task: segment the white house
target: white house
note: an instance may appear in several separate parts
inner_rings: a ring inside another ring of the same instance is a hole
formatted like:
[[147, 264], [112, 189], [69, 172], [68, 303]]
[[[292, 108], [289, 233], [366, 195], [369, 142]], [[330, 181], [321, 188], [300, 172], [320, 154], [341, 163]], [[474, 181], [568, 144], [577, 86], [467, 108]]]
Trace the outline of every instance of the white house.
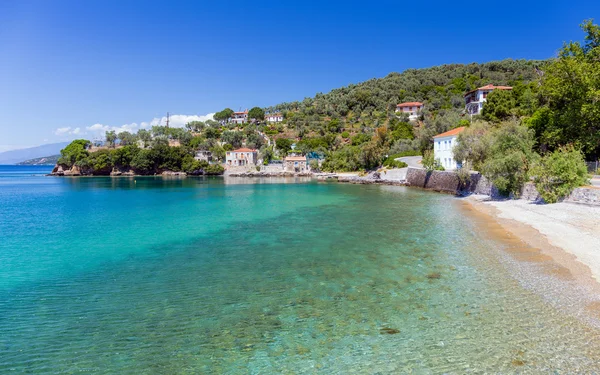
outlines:
[[246, 109], [245, 111], [241, 112], [234, 112], [232, 116], [231, 117], [231, 122], [238, 124], [242, 124], [248, 122], [248, 110]]
[[270, 113], [265, 115], [265, 120], [272, 123], [275, 122], [282, 122], [283, 120], [283, 115], [280, 113]]
[[420, 102], [407, 102], [403, 103], [397, 104], [396, 113], [404, 113], [409, 115], [409, 120], [413, 120], [417, 119], [418, 116], [422, 110], [424, 105]]
[[256, 165], [258, 155], [258, 151], [254, 149], [245, 148], [242, 148], [226, 152], [226, 166], [241, 166]]
[[434, 141], [434, 159], [438, 161], [445, 170], [454, 170], [462, 166], [462, 161], [457, 161], [454, 159], [453, 150], [457, 143], [458, 134], [462, 132], [466, 127], [459, 127], [437, 135], [433, 137]]
[[495, 86], [490, 84], [468, 92], [464, 95], [465, 101], [467, 108], [467, 112], [471, 114], [480, 114], [483, 108], [483, 104], [486, 100], [489, 93], [494, 90], [512, 90], [512, 87], [508, 86]]

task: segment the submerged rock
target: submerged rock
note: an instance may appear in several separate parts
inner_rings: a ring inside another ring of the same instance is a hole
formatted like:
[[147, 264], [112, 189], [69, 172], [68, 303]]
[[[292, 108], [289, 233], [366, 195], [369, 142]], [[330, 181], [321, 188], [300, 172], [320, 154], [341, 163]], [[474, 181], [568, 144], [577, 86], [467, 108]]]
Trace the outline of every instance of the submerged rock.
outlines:
[[387, 334], [391, 335], [400, 333], [400, 330], [388, 327], [384, 327], [380, 329], [380, 334]]

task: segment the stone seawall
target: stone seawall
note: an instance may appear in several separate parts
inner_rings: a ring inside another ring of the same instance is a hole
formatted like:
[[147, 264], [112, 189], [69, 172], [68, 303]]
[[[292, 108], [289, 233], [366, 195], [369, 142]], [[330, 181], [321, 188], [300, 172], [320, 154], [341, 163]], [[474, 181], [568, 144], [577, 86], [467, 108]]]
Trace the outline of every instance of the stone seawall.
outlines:
[[[456, 172], [447, 171], [428, 171], [421, 169], [409, 168], [407, 172], [406, 181], [406, 185], [421, 188], [458, 195], [477, 194], [487, 195], [493, 198], [500, 198], [497, 189], [485, 177], [478, 173], [471, 173], [468, 181], [462, 184]], [[591, 187], [581, 187], [574, 190], [568, 197], [563, 200], [565, 202], [596, 205], [600, 205], [600, 189]], [[534, 202], [543, 203], [542, 199], [534, 184], [530, 182], [523, 187], [520, 198], [526, 200]]]
[[469, 179], [463, 183], [461, 182], [457, 173], [448, 171], [428, 171], [424, 169], [408, 168], [406, 179], [406, 184], [409, 186], [418, 187], [431, 190], [453, 194], [480, 194], [492, 196], [494, 197], [498, 195], [497, 191], [489, 181], [485, 177], [478, 173], [471, 173]]

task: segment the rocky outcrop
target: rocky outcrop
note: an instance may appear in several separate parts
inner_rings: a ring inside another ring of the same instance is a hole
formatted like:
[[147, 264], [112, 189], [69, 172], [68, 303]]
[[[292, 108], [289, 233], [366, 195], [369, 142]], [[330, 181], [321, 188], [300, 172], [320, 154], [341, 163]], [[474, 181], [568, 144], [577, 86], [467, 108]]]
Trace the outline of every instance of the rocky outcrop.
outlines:
[[73, 166], [70, 168], [68, 168], [62, 165], [55, 165], [55, 166], [50, 174], [52, 176], [77, 176], [87, 175], [89, 174], [84, 171], [83, 173], [79, 166]]
[[166, 177], [185, 177], [188, 175], [184, 172], [165, 171], [164, 170], [161, 174], [161, 176]]
[[133, 170], [129, 170], [125, 171], [119, 170], [117, 168], [113, 168], [113, 169], [110, 174], [110, 176], [115, 177], [122, 176], [127, 177], [136, 176], [135, 172]]

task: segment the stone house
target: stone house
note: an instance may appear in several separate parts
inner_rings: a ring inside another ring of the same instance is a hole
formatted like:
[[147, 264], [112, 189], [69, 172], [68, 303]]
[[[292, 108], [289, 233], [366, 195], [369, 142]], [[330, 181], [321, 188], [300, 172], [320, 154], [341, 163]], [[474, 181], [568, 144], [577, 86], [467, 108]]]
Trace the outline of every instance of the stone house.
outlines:
[[235, 150], [226, 152], [226, 166], [245, 166], [256, 165], [258, 156], [258, 151], [254, 149], [245, 148], [241, 148]]

